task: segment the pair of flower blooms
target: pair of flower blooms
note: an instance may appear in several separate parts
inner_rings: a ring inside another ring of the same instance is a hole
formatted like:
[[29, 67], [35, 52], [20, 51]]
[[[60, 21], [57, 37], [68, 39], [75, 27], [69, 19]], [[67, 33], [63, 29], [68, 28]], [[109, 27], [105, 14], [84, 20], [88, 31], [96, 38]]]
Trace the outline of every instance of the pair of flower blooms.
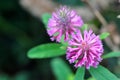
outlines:
[[60, 42], [63, 35], [64, 35], [64, 41], [68, 41], [68, 46], [66, 55], [67, 61], [68, 59], [70, 63], [75, 63], [75, 65], [73, 66], [77, 67], [75, 68], [84, 66], [88, 69], [91, 67], [89, 66], [97, 67], [97, 66], [102, 59], [101, 56], [103, 53], [103, 46], [101, 41], [99, 37], [100, 36], [95, 35], [91, 29], [87, 31], [88, 30], [84, 30], [84, 31], [82, 34], [80, 31], [80, 26], [81, 28], [83, 24], [84, 24], [80, 16], [73, 10], [71, 10], [65, 6], [61, 7], [60, 6], [60, 10], [59, 8], [56, 12], [53, 12], [52, 17], [49, 19], [48, 24], [48, 30], [47, 30], [49, 35], [51, 36], [51, 40], [57, 40], [55, 41]]

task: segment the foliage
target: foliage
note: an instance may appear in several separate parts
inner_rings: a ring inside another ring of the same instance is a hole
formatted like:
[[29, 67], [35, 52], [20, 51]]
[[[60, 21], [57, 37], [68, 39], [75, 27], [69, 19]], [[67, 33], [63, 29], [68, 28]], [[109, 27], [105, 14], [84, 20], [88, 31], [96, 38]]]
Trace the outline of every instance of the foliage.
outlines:
[[[52, 15], [47, 13], [43, 15], [41, 19], [37, 19], [32, 16], [20, 6], [19, 1], [20, 0], [0, 0], [0, 48], [0, 75], [0, 80], [53, 80], [59, 79], [64, 80], [74, 80], [74, 78], [78, 80], [83, 79], [83, 77], [87, 80], [102, 80], [104, 76], [100, 74], [105, 74], [110, 75], [109, 77], [113, 80], [113, 78], [116, 79], [114, 74], [109, 71], [104, 68], [106, 67], [91, 68], [90, 71], [91, 69], [93, 73], [91, 73], [94, 78], [91, 78], [87, 79], [84, 75], [85, 71], [82, 69], [85, 67], [79, 68], [74, 70], [72, 67], [72, 71], [68, 64], [64, 62], [65, 54], [66, 50], [67, 43], [64, 43], [64, 42], [60, 44], [56, 43], [52, 43], [51, 42], [46, 32], [45, 28], [47, 28], [47, 24], [48, 20], [51, 16]], [[117, 29], [120, 30], [119, 26], [120, 20], [119, 22], [120, 19], [116, 19], [116, 15], [118, 15], [119, 11], [116, 13], [114, 8], [113, 11], [107, 11], [107, 10], [103, 13], [106, 19], [110, 22], [111, 20], [115, 22], [118, 26]], [[107, 60], [107, 58], [115, 57], [119, 57], [120, 56], [119, 51], [115, 52], [110, 52], [112, 51], [108, 50], [109, 53], [104, 54], [102, 57], [106, 60]], [[55, 0], [53, 1], [58, 1], [59, 3], [68, 4], [72, 5], [72, 4], [76, 5], [84, 4], [79, 1], [74, 0], [72, 1]], [[43, 45], [39, 45], [40, 49], [39, 49], [37, 54], [33, 54], [33, 52], [28, 52], [28, 54], [26, 54], [29, 49], [37, 45], [42, 44]], [[101, 39], [104, 39], [109, 36], [109, 33], [105, 32], [100, 35]], [[50, 43], [50, 44], [57, 45], [56, 48], [54, 45], [54, 50], [51, 47], [48, 49], [46, 43]], [[119, 66], [117, 66], [109, 63], [113, 59], [106, 61], [109, 62], [105, 65], [111, 65], [115, 67], [115, 68]], [[47, 57], [60, 57], [51, 60]], [[47, 53], [49, 49], [53, 50], [51, 53]], [[115, 71], [113, 67], [111, 68], [114, 73], [119, 70]], [[41, 46], [44, 46], [44, 52], [42, 47], [42, 49], [41, 50]], [[82, 26], [83, 30], [87, 28]], [[85, 74], [87, 77], [91, 77], [89, 75]], [[53, 75], [57, 78], [53, 79]], [[93, 21], [94, 25], [97, 22]], [[28, 59], [30, 58], [34, 58], [34, 60], [32, 59]], [[49, 60], [51, 63], [51, 68], [50, 65]], [[105, 79], [107, 79], [108, 80], [107, 75]], [[63, 57], [59, 55], [64, 55]], [[118, 62], [116, 58], [115, 60], [117, 62]], [[72, 72], [73, 70], [77, 72]], [[100, 23], [97, 25], [100, 26]], [[44, 53], [44, 56], [40, 56], [43, 55]], [[108, 46], [103, 46], [106, 47]], [[50, 70], [52, 69], [53, 71]]]
[[31, 58], [46, 58], [59, 56], [65, 54], [65, 50], [66, 49], [62, 48], [62, 44], [52, 43], [47, 44], [49, 43], [42, 45], [40, 45], [31, 49], [28, 53], [28, 57]]
[[84, 80], [85, 70], [85, 68], [83, 67], [79, 68], [78, 67], [74, 80]]
[[67, 64], [61, 59], [57, 58], [58, 59], [53, 59], [51, 62], [51, 66], [54, 73], [57, 79], [58, 80], [73, 80], [73, 73]]
[[100, 35], [100, 39], [104, 39], [109, 36], [109, 33], [107, 32], [105, 32]]
[[[59, 44], [59, 45], [54, 43], [48, 44], [44, 44], [31, 49], [28, 53], [28, 57], [31, 58], [45, 58], [52, 57], [56, 56], [63, 55], [64, 52], [65, 54], [65, 47], [68, 45], [64, 45], [67, 43], [64, 43], [63, 39], [62, 42], [63, 45]], [[72, 71], [69, 68], [66, 63], [65, 63], [60, 59], [53, 59], [51, 63], [52, 69], [54, 73], [57, 78], [57, 80], [71, 80], [68, 77], [71, 75], [73, 75]], [[89, 71], [92, 76], [97, 80], [118, 80], [118, 78], [108, 70], [105, 68], [99, 65], [98, 68], [93, 68], [91, 67]], [[76, 73], [74, 77], [74, 80], [84, 80], [84, 78], [85, 70], [83, 66], [82, 68], [78, 68]], [[117, 57], [120, 56], [119, 52], [111, 52], [111, 53], [104, 55], [103, 54], [103, 58]], [[50, 15], [48, 14], [44, 14], [42, 18], [45, 25], [47, 25], [48, 19], [49, 21]], [[105, 32], [100, 35], [100, 39], [104, 39], [109, 36], [109, 33]], [[81, 29], [83, 31], [87, 29], [88, 29], [88, 25], [86, 24], [84, 24]], [[63, 50], [59, 47], [63, 46], [64, 48]], [[105, 75], [103, 74], [107, 74], [107, 76]], [[71, 79], [73, 80], [73, 78]]]
[[120, 51], [116, 52], [111, 52], [104, 55], [103, 56], [104, 59], [109, 58], [116, 57], [120, 57]]
[[108, 70], [102, 66], [99, 65], [98, 68], [94, 69], [95, 68], [90, 68], [89, 72], [90, 72], [93, 77], [97, 80], [118, 80], [118, 78]]

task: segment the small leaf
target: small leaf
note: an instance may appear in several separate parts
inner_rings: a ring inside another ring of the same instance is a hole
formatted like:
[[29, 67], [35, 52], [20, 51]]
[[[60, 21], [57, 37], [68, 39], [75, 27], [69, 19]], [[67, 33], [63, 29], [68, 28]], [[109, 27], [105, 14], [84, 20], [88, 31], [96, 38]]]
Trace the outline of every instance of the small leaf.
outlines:
[[69, 67], [62, 59], [58, 58], [57, 59], [53, 59], [51, 62], [51, 66], [55, 76], [56, 76], [57, 80], [72, 80], [73, 76], [73, 74], [70, 68]]
[[102, 66], [99, 65], [98, 68], [93, 68], [91, 67], [89, 71], [92, 76], [97, 80], [119, 80], [115, 75], [108, 70]]
[[85, 68], [83, 67], [79, 68], [78, 67], [74, 80], [84, 80]]
[[46, 58], [53, 57], [57, 56], [64, 55], [66, 50], [64, 48], [60, 48], [62, 47], [62, 44], [53, 43], [49, 43], [47, 44], [43, 44], [35, 47], [29, 50], [27, 56], [30, 58]]
[[46, 29], [47, 27], [47, 26], [49, 18], [51, 18], [51, 14], [46, 13], [42, 15], [42, 20], [45, 25]]
[[68, 46], [68, 42], [65, 42], [64, 39], [65, 36], [63, 35], [61, 38], [61, 42], [60, 40], [61, 44], [63, 44], [65, 48]]
[[88, 24], [84, 24], [81, 28], [82, 32], [83, 31], [88, 29]]
[[101, 40], [107, 38], [110, 34], [107, 32], [103, 32], [105, 33], [100, 34], [100, 38]]
[[103, 56], [104, 59], [109, 58], [116, 57], [120, 57], [120, 51], [116, 52], [111, 52], [104, 55]]

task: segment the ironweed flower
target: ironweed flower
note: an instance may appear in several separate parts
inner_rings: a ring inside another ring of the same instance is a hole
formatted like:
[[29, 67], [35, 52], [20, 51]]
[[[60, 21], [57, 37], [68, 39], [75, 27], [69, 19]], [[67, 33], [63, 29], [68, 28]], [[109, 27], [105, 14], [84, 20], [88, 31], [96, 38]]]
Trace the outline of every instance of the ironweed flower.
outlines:
[[62, 36], [64, 35], [64, 41], [70, 40], [69, 39], [71, 34], [75, 32], [76, 32], [77, 29], [83, 25], [83, 22], [80, 16], [73, 10], [71, 10], [65, 6], [61, 7], [59, 7], [61, 8], [55, 11], [57, 12], [53, 12], [52, 17], [49, 19], [48, 24], [48, 31], [47, 29], [49, 36], [50, 34], [52, 42], [54, 40], [56, 40], [58, 42], [60, 42]]
[[102, 59], [101, 56], [102, 55], [104, 50], [103, 51], [103, 46], [101, 41], [99, 37], [100, 36], [95, 35], [92, 30], [87, 31], [86, 29], [83, 33], [82, 35], [80, 31], [77, 31], [77, 33], [72, 35], [72, 39], [69, 40], [69, 47], [67, 48], [67, 52], [66, 56], [67, 60], [69, 60], [70, 63], [75, 63], [75, 65], [73, 65], [77, 68], [78, 67], [84, 66], [88, 69], [91, 67], [89, 66], [97, 67], [97, 66]]

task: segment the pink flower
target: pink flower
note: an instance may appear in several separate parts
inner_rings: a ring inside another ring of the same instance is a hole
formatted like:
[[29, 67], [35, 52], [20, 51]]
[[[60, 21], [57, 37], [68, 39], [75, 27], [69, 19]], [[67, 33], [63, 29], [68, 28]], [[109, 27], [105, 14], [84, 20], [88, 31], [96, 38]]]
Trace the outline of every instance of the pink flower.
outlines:
[[103, 51], [103, 46], [101, 41], [98, 35], [97, 37], [93, 32], [92, 30], [86, 31], [88, 30], [85, 30], [83, 36], [82, 35], [80, 31], [77, 31], [77, 33], [72, 35], [72, 39], [70, 40], [69, 41], [69, 47], [67, 49], [67, 53], [66, 58], [68, 59], [70, 63], [75, 63], [75, 65], [73, 65], [77, 68], [78, 67], [84, 66], [88, 69], [91, 67], [89, 66], [97, 67], [97, 66], [102, 59], [101, 56], [102, 55], [104, 50]]
[[50, 34], [52, 42], [54, 40], [56, 40], [58, 42], [60, 42], [62, 36], [64, 35], [64, 41], [70, 40], [69, 39], [71, 34], [75, 32], [76, 32], [77, 29], [83, 25], [83, 22], [80, 16], [78, 16], [76, 12], [73, 10], [71, 10], [65, 6], [61, 7], [60, 8], [60, 9], [55, 12], [53, 12], [52, 17], [49, 19], [48, 24], [48, 31], [47, 29], [49, 36]]

